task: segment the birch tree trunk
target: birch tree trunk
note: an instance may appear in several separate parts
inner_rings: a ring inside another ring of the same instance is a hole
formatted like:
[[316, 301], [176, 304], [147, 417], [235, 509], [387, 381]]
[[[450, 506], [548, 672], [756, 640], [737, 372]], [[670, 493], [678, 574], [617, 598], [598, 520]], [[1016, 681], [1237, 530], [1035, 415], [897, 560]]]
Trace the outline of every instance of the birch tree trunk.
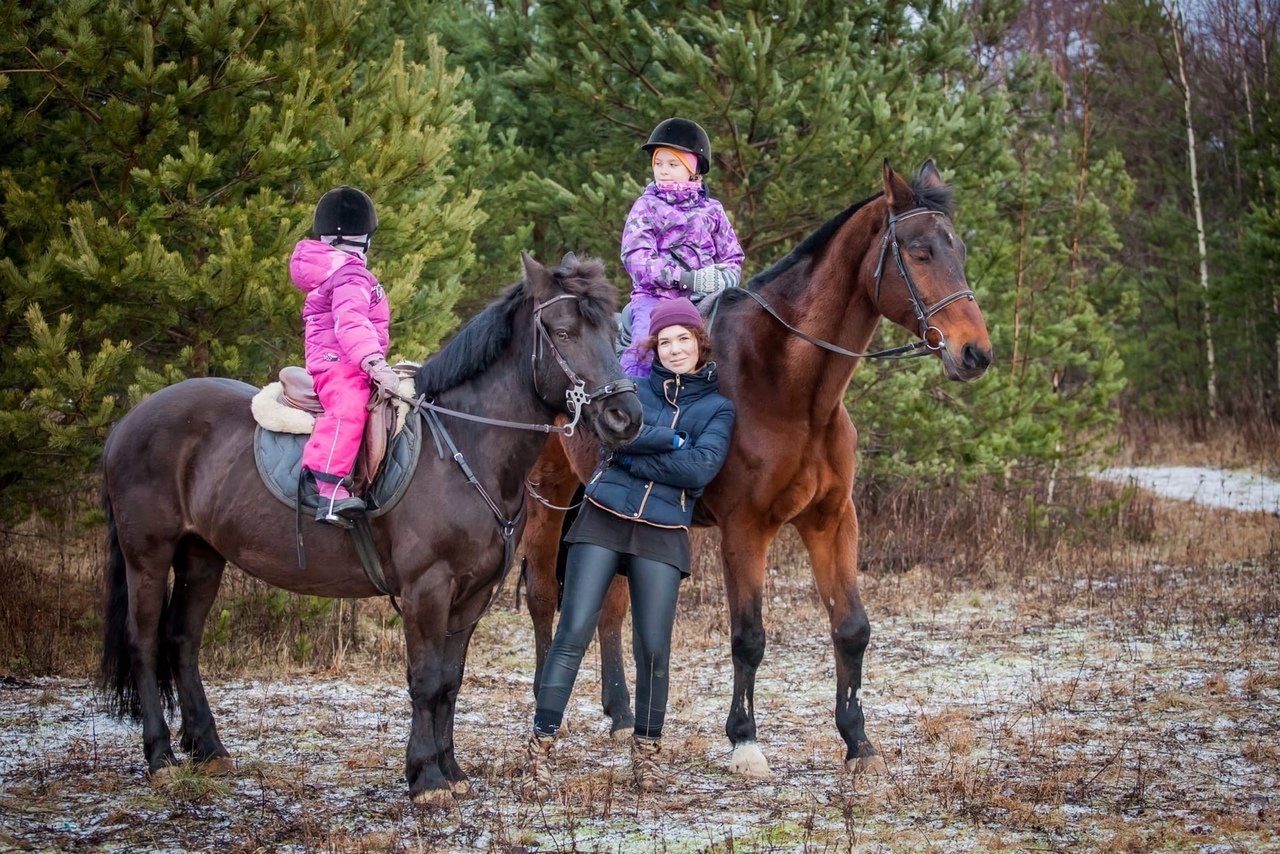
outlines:
[[1172, 0], [1166, 8], [1172, 30], [1178, 74], [1183, 97], [1184, 116], [1186, 128], [1189, 171], [1196, 225], [1199, 260], [1200, 282], [1202, 293], [1202, 317], [1206, 364], [1208, 409], [1211, 420], [1217, 417], [1216, 367], [1209, 299], [1209, 285], [1205, 231], [1198, 177], [1190, 86], [1187, 81], [1181, 18], [1176, 3]]

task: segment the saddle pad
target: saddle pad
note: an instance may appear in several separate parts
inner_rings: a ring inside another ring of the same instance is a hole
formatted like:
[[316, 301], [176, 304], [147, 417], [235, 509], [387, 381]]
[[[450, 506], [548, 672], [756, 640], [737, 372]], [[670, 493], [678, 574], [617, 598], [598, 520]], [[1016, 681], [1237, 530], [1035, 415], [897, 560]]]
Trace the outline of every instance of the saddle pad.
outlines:
[[[302, 452], [309, 435], [273, 432], [258, 425], [255, 430], [254, 445], [254, 457], [260, 476], [271, 494], [291, 509], [296, 507]], [[416, 468], [420, 456], [422, 433], [422, 419], [416, 416], [407, 419], [404, 428], [394, 437], [385, 457], [380, 474], [371, 491], [369, 517], [377, 517], [393, 509], [405, 492]]]

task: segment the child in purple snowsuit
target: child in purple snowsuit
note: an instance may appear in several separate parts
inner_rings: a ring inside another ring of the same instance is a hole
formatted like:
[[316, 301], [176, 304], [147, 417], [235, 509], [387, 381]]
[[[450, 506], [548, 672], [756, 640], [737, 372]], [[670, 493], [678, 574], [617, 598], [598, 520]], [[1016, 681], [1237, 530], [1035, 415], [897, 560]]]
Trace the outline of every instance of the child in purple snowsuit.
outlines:
[[365, 255], [378, 222], [371, 200], [364, 192], [347, 186], [326, 192], [316, 207], [313, 230], [318, 239], [305, 239], [297, 243], [290, 262], [291, 279], [305, 295], [303, 310], [306, 366], [324, 410], [303, 450], [302, 471], [313, 473], [320, 499], [316, 520], [344, 527], [366, 510], [364, 500], [349, 493], [347, 478], [354, 466], [367, 419], [371, 385], [385, 393], [396, 392], [400, 380], [384, 359], [389, 343], [390, 309], [382, 287], [366, 266]]
[[702, 180], [710, 165], [709, 136], [697, 123], [677, 117], [659, 123], [642, 149], [650, 154], [654, 179], [632, 206], [624, 227], [621, 246], [622, 263], [634, 282], [631, 297], [631, 345], [622, 353], [621, 366], [629, 376], [648, 377], [652, 356], [641, 349], [649, 335], [649, 313], [663, 300], [688, 297], [696, 301], [723, 288], [737, 285], [744, 254], [721, 204], [709, 196]]

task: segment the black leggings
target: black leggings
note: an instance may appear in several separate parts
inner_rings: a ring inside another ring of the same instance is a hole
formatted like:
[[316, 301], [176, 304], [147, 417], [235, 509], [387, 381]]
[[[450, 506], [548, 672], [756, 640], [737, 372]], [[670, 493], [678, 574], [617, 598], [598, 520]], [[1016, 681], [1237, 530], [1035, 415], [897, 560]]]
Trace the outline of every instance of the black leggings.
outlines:
[[[582, 659], [599, 622], [603, 602], [623, 555], [601, 546], [576, 542], [568, 548], [561, 616], [544, 665], [536, 703], [534, 729], [542, 735], [557, 733]], [[636, 736], [659, 738], [663, 727], [668, 695], [670, 645], [681, 573], [672, 565], [628, 555], [628, 579], [631, 601], [636, 678]]]

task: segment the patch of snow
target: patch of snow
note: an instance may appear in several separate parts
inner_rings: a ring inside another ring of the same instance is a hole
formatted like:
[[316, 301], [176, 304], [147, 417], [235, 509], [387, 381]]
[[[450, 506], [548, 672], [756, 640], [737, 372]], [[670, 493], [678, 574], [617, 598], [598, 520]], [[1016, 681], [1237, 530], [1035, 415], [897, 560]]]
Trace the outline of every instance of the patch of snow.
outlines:
[[1129, 483], [1162, 496], [1190, 501], [1195, 503], [1247, 512], [1263, 512], [1280, 515], [1280, 482], [1253, 472], [1228, 470], [1206, 467], [1176, 466], [1109, 467], [1094, 474], [1098, 479], [1119, 483]]

